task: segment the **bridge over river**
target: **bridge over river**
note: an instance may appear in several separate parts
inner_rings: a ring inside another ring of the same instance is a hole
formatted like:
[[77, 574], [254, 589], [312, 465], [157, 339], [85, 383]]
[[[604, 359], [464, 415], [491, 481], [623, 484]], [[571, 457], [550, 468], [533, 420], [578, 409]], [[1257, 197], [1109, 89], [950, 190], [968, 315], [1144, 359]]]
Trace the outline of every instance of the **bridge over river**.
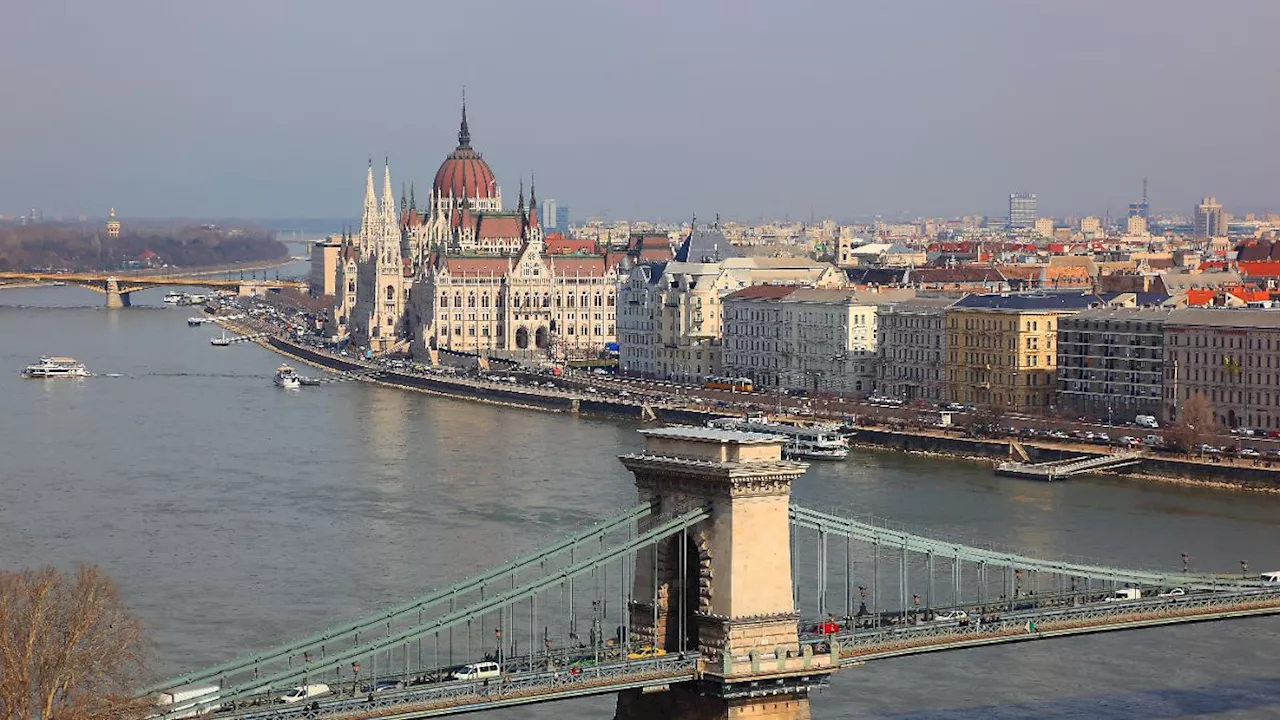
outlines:
[[[808, 466], [781, 458], [781, 437], [697, 428], [644, 429], [645, 449], [619, 458], [636, 477], [637, 504], [542, 549], [356, 621], [140, 689], [140, 697], [183, 687], [189, 696], [163, 707], [169, 718], [205, 711], [219, 718], [422, 718], [592, 695], [617, 694], [616, 718], [809, 718], [810, 693], [843, 669], [884, 658], [1092, 633], [1280, 613], [1280, 587], [1238, 575], [1131, 569], [1025, 555], [931, 538], [889, 525], [800, 507], [791, 502], [791, 485]], [[292, 704], [278, 701], [291, 687], [320, 685], [315, 696]], [[813, 561], [817, 581], [802, 580], [796, 568]]]
[[264, 274], [263, 279], [235, 279], [214, 277], [209, 273], [222, 274], [226, 271], [211, 271], [186, 274], [105, 273], [51, 273], [29, 272], [0, 272], [0, 282], [62, 283], [80, 286], [105, 295], [107, 308], [122, 308], [130, 305], [130, 293], [165, 286], [190, 286], [233, 291], [240, 295], [258, 295], [268, 291], [289, 288], [304, 290], [308, 287], [306, 282], [293, 280], [267, 280]]

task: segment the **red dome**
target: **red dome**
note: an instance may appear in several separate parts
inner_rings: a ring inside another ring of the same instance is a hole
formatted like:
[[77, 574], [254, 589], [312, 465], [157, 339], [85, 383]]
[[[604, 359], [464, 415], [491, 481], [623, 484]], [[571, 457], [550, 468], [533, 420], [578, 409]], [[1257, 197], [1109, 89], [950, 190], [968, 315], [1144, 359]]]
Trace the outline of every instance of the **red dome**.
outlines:
[[492, 170], [479, 154], [471, 148], [469, 128], [467, 122], [465, 100], [464, 101], [458, 138], [458, 146], [441, 165], [436, 173], [433, 185], [433, 192], [445, 196], [452, 195], [457, 198], [477, 198], [488, 199], [495, 198], [497, 194], [497, 183]]
[[493, 172], [480, 155], [469, 147], [459, 147], [449, 155], [439, 168], [435, 176], [433, 187], [434, 192], [444, 196], [452, 195], [457, 198], [495, 198], [497, 193], [497, 184]]

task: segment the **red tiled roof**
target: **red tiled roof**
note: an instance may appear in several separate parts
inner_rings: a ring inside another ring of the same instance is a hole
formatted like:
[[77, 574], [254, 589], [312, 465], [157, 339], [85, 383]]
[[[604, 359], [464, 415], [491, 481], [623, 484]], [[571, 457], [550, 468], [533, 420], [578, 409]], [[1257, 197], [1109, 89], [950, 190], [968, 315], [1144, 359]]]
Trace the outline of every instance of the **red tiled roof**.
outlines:
[[605, 256], [573, 257], [558, 256], [551, 259], [554, 276], [567, 277], [581, 276], [586, 277], [603, 277], [609, 269], [608, 260]]
[[520, 216], [492, 215], [482, 214], [476, 219], [476, 239], [500, 239], [519, 238], [522, 234], [522, 225]]
[[1216, 291], [1209, 289], [1192, 289], [1187, 291], [1187, 304], [1190, 306], [1206, 306], [1212, 304], [1212, 302]]
[[1238, 263], [1243, 275], [1254, 277], [1273, 277], [1280, 276], [1280, 262], [1274, 261], [1246, 261]]
[[445, 261], [445, 267], [450, 274], [456, 276], [484, 277], [493, 276], [502, 277], [508, 272], [509, 264], [507, 258], [483, 257], [448, 257]]
[[558, 255], [578, 252], [593, 253], [597, 252], [596, 240], [592, 239], [568, 238], [559, 234], [552, 234], [544, 237], [544, 243], [547, 254]]
[[1241, 288], [1230, 288], [1225, 292], [1245, 302], [1260, 301], [1265, 301], [1271, 299], [1269, 292], [1262, 290], [1256, 290]]

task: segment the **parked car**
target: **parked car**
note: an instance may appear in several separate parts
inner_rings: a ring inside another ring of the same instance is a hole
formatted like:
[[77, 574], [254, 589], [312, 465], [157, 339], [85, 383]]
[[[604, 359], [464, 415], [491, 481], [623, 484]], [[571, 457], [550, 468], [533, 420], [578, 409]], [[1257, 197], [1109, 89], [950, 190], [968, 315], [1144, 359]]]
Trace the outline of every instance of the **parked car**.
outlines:
[[936, 613], [934, 617], [938, 621], [964, 621], [968, 619], [968, 613], [962, 610], [945, 610]]
[[627, 659], [647, 659], [665, 655], [666, 651], [660, 648], [649, 646], [643, 646], [627, 654]]
[[1240, 457], [1248, 457], [1255, 458], [1262, 457], [1262, 454], [1258, 451], [1252, 448], [1244, 447], [1237, 452]]

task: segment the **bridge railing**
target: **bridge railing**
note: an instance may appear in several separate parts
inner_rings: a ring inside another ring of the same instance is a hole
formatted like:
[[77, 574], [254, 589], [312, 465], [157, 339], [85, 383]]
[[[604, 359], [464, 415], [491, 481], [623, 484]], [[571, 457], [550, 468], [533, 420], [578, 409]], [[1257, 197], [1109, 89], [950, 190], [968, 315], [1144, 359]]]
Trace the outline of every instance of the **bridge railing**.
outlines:
[[326, 696], [315, 699], [316, 709], [309, 700], [289, 706], [246, 707], [217, 713], [217, 717], [241, 720], [284, 720], [304, 718], [344, 717], [350, 719], [427, 714], [430, 710], [471, 706], [475, 709], [541, 701], [558, 697], [605, 693], [628, 687], [694, 679], [699, 662], [696, 652], [635, 660], [624, 660], [583, 667], [574, 672], [566, 668], [512, 673], [483, 681], [457, 681], [410, 687], [390, 692], [372, 693], [350, 698]]
[[996, 619], [984, 621], [976, 617], [968, 621], [938, 621], [898, 626], [881, 626], [875, 629], [844, 631], [823, 637], [807, 637], [801, 642], [817, 645], [819, 650], [833, 641], [838, 643], [844, 661], [856, 661], [862, 656], [876, 652], [952, 644], [984, 637], [1013, 636], [1135, 621], [1200, 615], [1261, 607], [1280, 607], [1280, 589], [1268, 590], [1248, 590], [1226, 593], [1209, 593], [1171, 598], [1099, 603], [996, 615]]

